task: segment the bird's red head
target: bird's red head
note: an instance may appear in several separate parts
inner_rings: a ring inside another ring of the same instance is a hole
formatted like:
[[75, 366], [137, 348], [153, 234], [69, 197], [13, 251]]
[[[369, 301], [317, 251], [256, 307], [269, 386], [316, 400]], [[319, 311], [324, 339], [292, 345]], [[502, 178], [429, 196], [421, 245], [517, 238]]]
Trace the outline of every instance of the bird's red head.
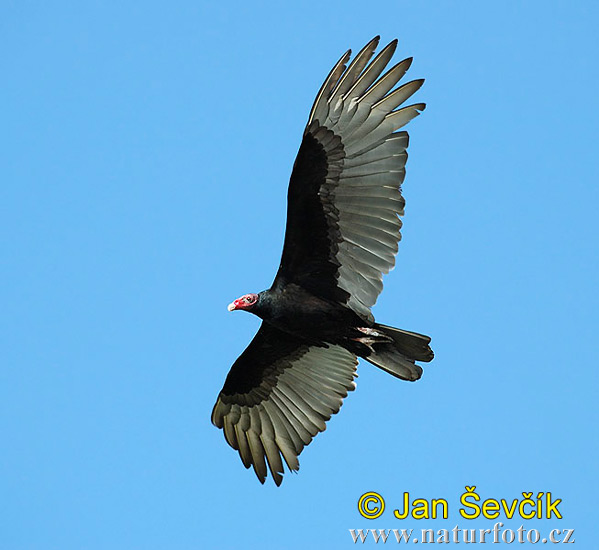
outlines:
[[258, 299], [258, 295], [253, 293], [249, 293], [251, 294], [246, 294], [230, 303], [227, 308], [229, 311], [240, 310], [251, 310], [253, 306], [257, 303]]

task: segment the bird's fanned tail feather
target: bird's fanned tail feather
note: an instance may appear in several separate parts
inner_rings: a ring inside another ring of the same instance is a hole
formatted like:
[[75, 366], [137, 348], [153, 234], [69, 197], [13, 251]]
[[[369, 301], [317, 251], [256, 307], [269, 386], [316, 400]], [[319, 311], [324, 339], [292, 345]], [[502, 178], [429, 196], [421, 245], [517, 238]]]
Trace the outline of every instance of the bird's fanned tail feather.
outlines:
[[413, 381], [418, 380], [422, 374], [422, 368], [414, 361], [430, 362], [435, 355], [429, 345], [430, 337], [417, 333], [412, 332], [376, 323], [373, 328], [377, 331], [381, 332], [393, 340], [389, 342], [380, 342], [372, 344], [372, 352], [364, 359], [392, 375], [404, 380]]

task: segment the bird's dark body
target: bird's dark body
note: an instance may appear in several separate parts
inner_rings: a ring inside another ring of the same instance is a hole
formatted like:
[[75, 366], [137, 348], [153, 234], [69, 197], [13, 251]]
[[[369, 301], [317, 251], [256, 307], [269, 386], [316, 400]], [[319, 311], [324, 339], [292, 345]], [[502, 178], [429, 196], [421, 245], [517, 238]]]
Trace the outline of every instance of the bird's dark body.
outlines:
[[270, 289], [259, 293], [258, 303], [253, 307], [252, 312], [277, 329], [303, 339], [308, 342], [321, 344], [326, 343], [338, 344], [355, 353], [364, 356], [368, 356], [368, 348], [360, 344], [355, 339], [365, 335], [356, 329], [373, 327], [373, 323], [362, 318], [349, 308], [344, 305], [313, 295], [300, 286], [292, 283], [285, 285], [281, 288]]

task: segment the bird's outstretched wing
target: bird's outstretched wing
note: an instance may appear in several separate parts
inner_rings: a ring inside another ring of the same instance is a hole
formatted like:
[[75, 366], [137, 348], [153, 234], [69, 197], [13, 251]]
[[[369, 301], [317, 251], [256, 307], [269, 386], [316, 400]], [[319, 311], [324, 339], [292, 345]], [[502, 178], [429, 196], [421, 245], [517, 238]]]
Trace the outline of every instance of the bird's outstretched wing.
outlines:
[[263, 322], [253, 340], [232, 367], [212, 412], [212, 423], [222, 429], [229, 445], [238, 451], [245, 468], [252, 466], [259, 480], [264, 484], [267, 474], [267, 463], [276, 485], [282, 482], [283, 464], [281, 456], [291, 471], [299, 469], [298, 456], [317, 434], [326, 428], [325, 422], [338, 412], [347, 393], [355, 388], [357, 357], [340, 346], [330, 345], [318, 346], [306, 343]]
[[347, 67], [351, 52], [347, 52], [333, 68], [316, 97], [293, 169], [288, 192], [287, 226], [281, 264], [273, 286], [295, 282], [316, 295], [346, 304], [365, 319], [373, 319], [370, 311], [382, 289], [382, 276], [394, 266], [400, 238], [401, 220], [405, 203], [400, 190], [405, 174], [408, 140], [408, 132], [398, 131], [426, 107], [421, 103], [399, 108], [402, 103], [421, 87], [423, 80], [417, 80], [395, 87], [411, 64], [411, 59], [402, 60], [381, 76], [392, 57], [397, 44], [396, 40], [387, 45], [369, 64], [380, 39], [376, 37], [364, 47]]

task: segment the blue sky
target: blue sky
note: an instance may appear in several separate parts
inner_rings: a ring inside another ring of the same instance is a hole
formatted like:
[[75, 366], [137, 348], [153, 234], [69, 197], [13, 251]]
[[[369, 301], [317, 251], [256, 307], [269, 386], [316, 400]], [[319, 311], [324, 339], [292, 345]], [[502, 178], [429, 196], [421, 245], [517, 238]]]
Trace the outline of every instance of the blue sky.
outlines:
[[[597, 475], [597, 247], [598, 9], [596, 2], [311, 2], [297, 3], [7, 2], [0, 9], [2, 223], [0, 418], [0, 548], [10, 550], [268, 548], [344, 548], [352, 546], [349, 528], [488, 528], [494, 521], [465, 520], [457, 514], [464, 485], [476, 485], [482, 498], [522, 498], [522, 492], [550, 491], [561, 499], [562, 520], [503, 520], [507, 528], [575, 528], [578, 548], [593, 548]], [[211, 409], [229, 368], [257, 330], [259, 320], [243, 313], [229, 314], [225, 305], [241, 294], [269, 287], [278, 264], [283, 236], [287, 182], [313, 98], [333, 63], [350, 46], [355, 52], [377, 33], [386, 42], [399, 37], [398, 58], [415, 56], [409, 77], [428, 79], [416, 98], [429, 106], [412, 124], [403, 236], [397, 264], [374, 311], [379, 321], [432, 335], [436, 358], [417, 384], [402, 383], [367, 364], [360, 364], [358, 386], [328, 427], [302, 454], [300, 474], [286, 476], [283, 486], [261, 485], [210, 423]], [[378, 491], [392, 508], [407, 490], [415, 497], [448, 499], [449, 520], [396, 520], [389, 511], [373, 522], [358, 515], [356, 502], [366, 491]]]

